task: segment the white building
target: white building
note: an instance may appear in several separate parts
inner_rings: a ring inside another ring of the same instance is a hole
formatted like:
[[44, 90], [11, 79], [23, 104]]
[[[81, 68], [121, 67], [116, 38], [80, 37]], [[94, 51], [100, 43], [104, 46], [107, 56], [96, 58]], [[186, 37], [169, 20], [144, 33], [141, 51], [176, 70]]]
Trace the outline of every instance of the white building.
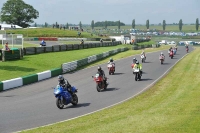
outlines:
[[15, 27], [16, 29], [20, 29], [23, 28], [17, 25], [5, 24], [1, 24], [0, 22], [1, 28], [1, 30], [10, 29], [11, 29], [12, 26], [14, 30]]

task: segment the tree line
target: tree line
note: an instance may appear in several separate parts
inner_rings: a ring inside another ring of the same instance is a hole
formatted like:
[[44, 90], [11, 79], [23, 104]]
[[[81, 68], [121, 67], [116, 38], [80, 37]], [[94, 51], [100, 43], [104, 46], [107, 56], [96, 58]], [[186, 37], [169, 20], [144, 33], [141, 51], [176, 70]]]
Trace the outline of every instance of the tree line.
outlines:
[[[9, 24], [18, 25], [24, 28], [29, 27], [31, 23], [34, 23], [33, 19], [37, 19], [39, 16], [39, 12], [30, 5], [25, 3], [23, 0], [7, 0], [6, 3], [4, 3], [2, 7], [1, 12], [0, 18], [1, 22], [5, 22]], [[119, 27], [126, 25], [122, 22], [118, 21], [110, 21], [94, 22], [94, 20], [92, 20], [91, 24], [91, 28], [94, 29], [94, 27], [103, 27], [107, 30], [107, 26], [117, 26], [119, 30], [121, 28]], [[197, 32], [199, 29], [199, 20], [200, 19], [196, 18], [195, 27]], [[180, 19], [178, 25], [180, 31], [182, 31], [183, 23], [182, 19]], [[162, 24], [163, 30], [165, 30], [167, 26], [166, 20], [163, 20]], [[134, 18], [132, 21], [132, 28], [135, 29], [136, 27], [136, 22]], [[149, 19], [147, 20], [146, 21], [146, 28], [149, 29], [150, 27], [150, 23]], [[80, 29], [82, 29], [82, 24], [80, 20], [79, 25]], [[44, 27], [48, 27], [49, 23], [45, 22]], [[70, 25], [68, 23], [65, 25], [64, 25], [67, 29]], [[35, 22], [35, 27], [37, 27], [37, 25]], [[55, 25], [57, 26], [57, 21]]]

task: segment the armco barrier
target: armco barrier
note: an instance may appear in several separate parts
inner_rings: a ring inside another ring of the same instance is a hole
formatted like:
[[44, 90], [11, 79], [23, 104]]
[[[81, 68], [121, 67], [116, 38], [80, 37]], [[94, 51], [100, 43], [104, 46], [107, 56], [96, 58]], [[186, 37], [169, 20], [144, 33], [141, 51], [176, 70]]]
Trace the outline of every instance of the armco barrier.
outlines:
[[51, 77], [51, 71], [49, 69], [48, 71], [40, 72], [42, 73], [37, 73], [38, 77], [38, 81], [46, 79]]
[[97, 60], [98, 60], [103, 58], [103, 54], [100, 54], [96, 55]]
[[[93, 43], [77, 44], [70, 44], [66, 45], [68, 44], [56, 45], [51, 46], [39, 47], [31, 47], [23, 48], [23, 51], [24, 55], [38, 54], [42, 53], [51, 52], [56, 52], [60, 51], [73, 50], [89, 48], [101, 47], [104, 46], [104, 47], [109, 46], [115, 46], [119, 44], [121, 44], [121, 42], [119, 41], [115, 42], [111, 42], [97, 43]], [[37, 40], [38, 38], [37, 38], [33, 38]], [[39, 39], [43, 39], [45, 38], [39, 38]], [[50, 38], [46, 38], [45, 39], [49, 39]]]
[[22, 77], [23, 83], [23, 85], [25, 85], [39, 81], [38, 80], [38, 75], [37, 74], [34, 74], [30, 75], [24, 76]]
[[54, 77], [59, 75], [62, 74], [62, 69], [60, 68], [57, 68], [49, 70], [51, 71], [51, 77]]
[[22, 78], [21, 77], [19, 78], [12, 79], [10, 80], [2, 81], [3, 83], [3, 90], [8, 90], [6, 89], [18, 87], [23, 85]]

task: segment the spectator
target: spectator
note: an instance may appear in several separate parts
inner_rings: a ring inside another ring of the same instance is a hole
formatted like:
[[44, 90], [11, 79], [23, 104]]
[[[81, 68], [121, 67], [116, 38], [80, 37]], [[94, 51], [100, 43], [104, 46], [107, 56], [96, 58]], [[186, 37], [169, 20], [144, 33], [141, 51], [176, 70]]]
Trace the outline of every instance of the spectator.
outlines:
[[100, 42], [103, 43], [103, 39], [101, 37]]
[[53, 29], [55, 27], [54, 23], [53, 25]]
[[1, 24], [0, 26], [0, 31], [1, 29]]
[[64, 25], [63, 27], [64, 31], [66, 27]]
[[6, 42], [5, 46], [5, 50], [8, 51], [10, 51], [10, 48], [8, 46], [8, 42]]

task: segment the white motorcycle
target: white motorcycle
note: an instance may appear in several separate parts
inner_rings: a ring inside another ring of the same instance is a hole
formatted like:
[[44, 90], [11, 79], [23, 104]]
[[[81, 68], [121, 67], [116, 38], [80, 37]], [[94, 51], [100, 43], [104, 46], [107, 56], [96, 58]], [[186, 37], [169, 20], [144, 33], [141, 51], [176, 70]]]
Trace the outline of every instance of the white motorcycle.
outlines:
[[137, 81], [141, 80], [141, 77], [139, 68], [134, 68], [133, 70], [133, 74], [135, 74], [135, 81]]
[[143, 53], [141, 56], [141, 60], [143, 64], [144, 63], [146, 59]]
[[109, 73], [110, 76], [111, 74], [114, 75], [115, 69], [115, 64], [113, 63], [109, 63], [107, 66]]

